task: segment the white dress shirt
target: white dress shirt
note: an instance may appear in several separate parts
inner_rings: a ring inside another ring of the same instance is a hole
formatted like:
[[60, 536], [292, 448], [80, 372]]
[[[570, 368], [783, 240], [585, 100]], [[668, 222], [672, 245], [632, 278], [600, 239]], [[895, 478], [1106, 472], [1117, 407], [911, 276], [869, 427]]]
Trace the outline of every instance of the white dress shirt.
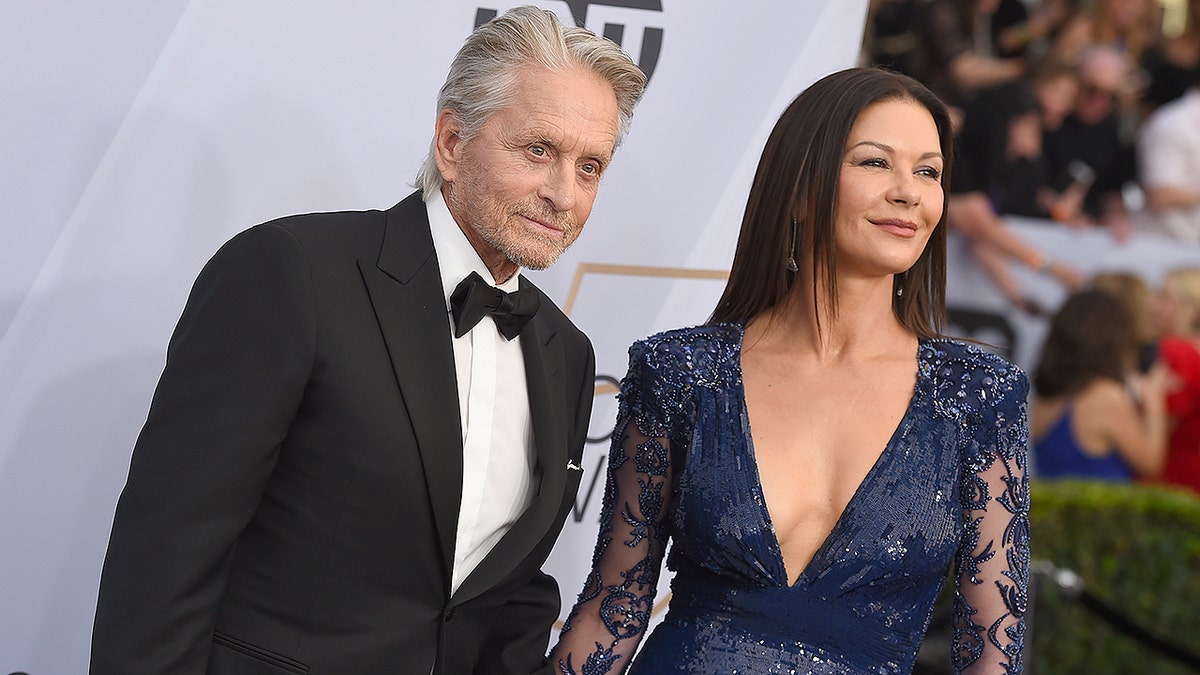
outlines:
[[[486, 316], [462, 338], [453, 338], [453, 317], [450, 321], [463, 435], [463, 481], [452, 577], [452, 594], [498, 542], [532, 501], [536, 486], [531, 417], [520, 337], [508, 341], [500, 334], [491, 316]], [[430, 196], [426, 204], [448, 315], [450, 311], [450, 297], [457, 285], [473, 270], [491, 284], [494, 278], [457, 224], [439, 191]], [[510, 292], [519, 288], [519, 272], [497, 288]]]
[[[1173, 187], [1200, 192], [1200, 90], [1193, 85], [1183, 97], [1159, 107], [1146, 121], [1139, 136], [1138, 153], [1140, 178], [1144, 188]], [[1200, 205], [1170, 209], [1160, 214], [1146, 213], [1147, 221], [1160, 227], [1179, 240], [1193, 245], [1200, 244]]]

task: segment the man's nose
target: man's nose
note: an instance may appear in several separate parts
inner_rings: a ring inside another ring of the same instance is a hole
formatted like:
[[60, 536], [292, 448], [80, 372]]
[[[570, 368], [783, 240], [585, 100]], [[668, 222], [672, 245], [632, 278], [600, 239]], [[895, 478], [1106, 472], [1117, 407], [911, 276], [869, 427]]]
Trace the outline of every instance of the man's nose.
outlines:
[[576, 193], [577, 187], [574, 163], [556, 162], [548, 171], [539, 191], [539, 197], [549, 202], [556, 212], [568, 211], [574, 208], [577, 198]]

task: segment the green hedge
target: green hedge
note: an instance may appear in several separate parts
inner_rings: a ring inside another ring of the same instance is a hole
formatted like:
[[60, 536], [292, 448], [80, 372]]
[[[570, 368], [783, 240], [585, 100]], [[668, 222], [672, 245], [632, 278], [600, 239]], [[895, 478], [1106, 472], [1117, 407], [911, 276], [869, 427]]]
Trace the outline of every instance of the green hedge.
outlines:
[[[1032, 557], [1078, 572], [1093, 594], [1156, 635], [1200, 654], [1200, 500], [1191, 494], [1158, 487], [1070, 481], [1034, 481], [1031, 496]], [[1038, 577], [1032, 620], [1032, 674], [1041, 675], [1084, 673], [1128, 673], [1173, 675], [1195, 672], [1148, 650], [1117, 631], [1077, 602], [1058, 593], [1049, 581]]]

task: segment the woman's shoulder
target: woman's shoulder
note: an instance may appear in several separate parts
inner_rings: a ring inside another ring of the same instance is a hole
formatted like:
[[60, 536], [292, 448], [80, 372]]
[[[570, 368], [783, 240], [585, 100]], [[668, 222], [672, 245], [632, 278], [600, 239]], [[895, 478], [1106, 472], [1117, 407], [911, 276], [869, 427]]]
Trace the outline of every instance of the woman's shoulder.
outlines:
[[630, 350], [649, 353], [680, 354], [715, 348], [719, 349], [739, 345], [743, 327], [738, 323], [719, 323], [677, 328], [653, 334], [634, 343]]
[[1135, 404], [1125, 383], [1108, 377], [1096, 377], [1074, 396], [1074, 405], [1079, 414], [1080, 420], [1094, 428], [1097, 427], [1104, 428], [1110, 424], [1116, 415], [1132, 409]]
[[959, 446], [964, 465], [978, 471], [991, 467], [999, 457], [1003, 462], [1024, 462], [1020, 457], [1028, 443], [1028, 427], [1027, 406], [1029, 390], [1028, 378], [1018, 366], [978, 345], [951, 339], [935, 339], [922, 342], [922, 364], [928, 378], [925, 382], [935, 416], [953, 421], [963, 442]]
[[981, 344], [947, 337], [922, 340], [923, 359], [941, 364], [955, 364], [967, 368], [985, 368], [1000, 371], [1020, 371], [1019, 367], [1002, 356]]
[[700, 382], [726, 379], [720, 375], [736, 369], [739, 362], [737, 355], [741, 345], [742, 325], [737, 323], [718, 323], [672, 329], [655, 334], [634, 343], [629, 349], [631, 368], [640, 365], [658, 373], [682, 373], [689, 382], [694, 380]]
[[1002, 401], [1025, 404], [1029, 388], [1028, 378], [1021, 368], [999, 355], [979, 345], [949, 338], [940, 338], [922, 341], [921, 366], [934, 385], [935, 398], [953, 400], [957, 406], [975, 407], [981, 413]]

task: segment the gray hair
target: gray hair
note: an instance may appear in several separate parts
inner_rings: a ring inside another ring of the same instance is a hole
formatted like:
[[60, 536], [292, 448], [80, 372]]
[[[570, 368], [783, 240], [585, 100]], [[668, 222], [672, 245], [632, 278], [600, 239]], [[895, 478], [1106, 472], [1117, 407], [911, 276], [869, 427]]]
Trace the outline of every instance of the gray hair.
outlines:
[[[492, 114], [512, 103], [520, 71], [536, 65], [555, 72], [580, 67], [595, 73], [609, 83], [615, 94], [618, 111], [617, 147], [631, 127], [633, 111], [645, 88], [647, 76], [618, 45], [583, 28], [563, 26], [554, 12], [527, 5], [514, 8], [481, 26], [470, 35], [453, 60], [437, 101], [438, 111], [452, 110], [461, 127], [460, 139], [467, 141], [477, 135]], [[443, 181], [435, 160], [435, 138], [414, 183], [427, 196], [441, 189]]]

